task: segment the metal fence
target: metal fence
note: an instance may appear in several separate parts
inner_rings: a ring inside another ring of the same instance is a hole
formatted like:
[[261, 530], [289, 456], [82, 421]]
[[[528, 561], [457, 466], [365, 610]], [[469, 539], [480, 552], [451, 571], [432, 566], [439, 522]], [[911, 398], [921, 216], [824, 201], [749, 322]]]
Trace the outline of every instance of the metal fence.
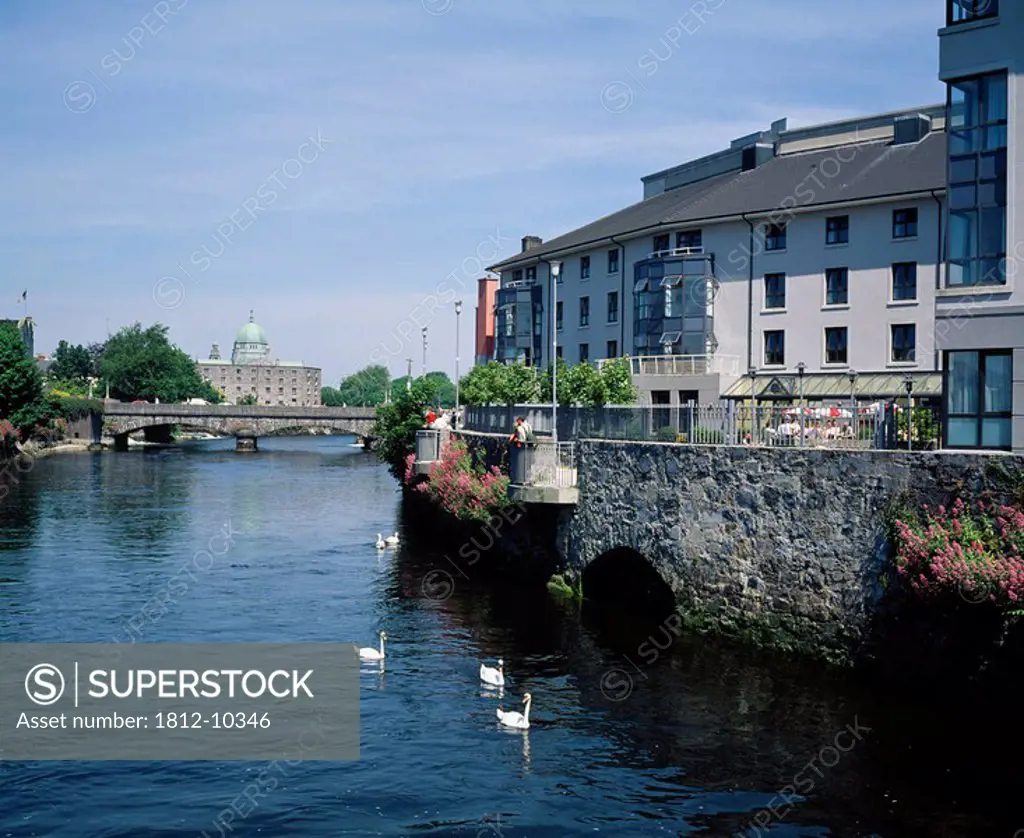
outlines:
[[[558, 408], [558, 439], [570, 441], [583, 438], [727, 445], [753, 444], [786, 447], [820, 447], [882, 449], [912, 448], [916, 450], [938, 448], [941, 440], [938, 408], [927, 405], [915, 406], [908, 421], [907, 405], [888, 402], [866, 405], [830, 405], [800, 406], [775, 403], [751, 404], [724, 402], [714, 405], [570, 407]], [[482, 432], [511, 433], [516, 416], [524, 416], [537, 435], [551, 435], [551, 405], [466, 407], [464, 429]]]

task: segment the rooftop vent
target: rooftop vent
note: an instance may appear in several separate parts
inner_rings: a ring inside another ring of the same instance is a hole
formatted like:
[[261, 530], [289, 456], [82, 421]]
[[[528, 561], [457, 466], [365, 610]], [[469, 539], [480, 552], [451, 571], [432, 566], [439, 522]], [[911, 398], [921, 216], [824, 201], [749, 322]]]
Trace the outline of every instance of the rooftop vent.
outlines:
[[521, 241], [521, 252], [525, 253], [526, 252], [540, 247], [543, 243], [543, 238], [536, 236], [524, 236]]
[[918, 114], [898, 116], [893, 120], [894, 130], [893, 145], [899, 145], [917, 143], [931, 132], [931, 120], [925, 114]]

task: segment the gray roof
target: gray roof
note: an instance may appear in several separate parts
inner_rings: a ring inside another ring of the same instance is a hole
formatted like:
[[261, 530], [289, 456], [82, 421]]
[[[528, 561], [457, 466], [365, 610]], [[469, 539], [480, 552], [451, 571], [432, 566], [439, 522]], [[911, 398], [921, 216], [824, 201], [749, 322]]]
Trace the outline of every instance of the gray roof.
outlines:
[[547, 256], [607, 240], [611, 236], [622, 237], [657, 226], [680, 227], [686, 224], [751, 214], [769, 214], [791, 206], [800, 209], [822, 205], [890, 197], [946, 189], [946, 134], [933, 131], [918, 143], [895, 145], [886, 140], [778, 156], [751, 170], [732, 172], [674, 189], [635, 204], [493, 265], [490, 270], [500, 270], [518, 264], [526, 264]]

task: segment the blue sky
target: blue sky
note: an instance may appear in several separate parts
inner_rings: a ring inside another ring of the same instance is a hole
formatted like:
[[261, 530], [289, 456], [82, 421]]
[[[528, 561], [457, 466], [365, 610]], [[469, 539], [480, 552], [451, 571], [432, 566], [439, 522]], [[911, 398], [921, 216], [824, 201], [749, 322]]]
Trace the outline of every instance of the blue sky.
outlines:
[[92, 4], [34, 0], [0, 4], [1, 108], [0, 148], [7, 162], [6, 188], [0, 194], [0, 238], [5, 256], [0, 317], [21, 314], [16, 299], [25, 288], [37, 329], [37, 351], [51, 352], [60, 338], [86, 343], [135, 320], [169, 324], [173, 340], [190, 354], [205, 358], [213, 340], [226, 352], [252, 307], [278, 358], [322, 366], [327, 383], [382, 356], [400, 376], [407, 356], [421, 360], [419, 324], [429, 325], [428, 366], [454, 372], [454, 310], [434, 307], [428, 298], [451, 273], [466, 286], [462, 328], [462, 370], [472, 362], [477, 253], [490, 263], [513, 254], [524, 234], [552, 237], [640, 199], [640, 176], [715, 150], [784, 116], [791, 126], [942, 101], [935, 36], [944, 16], [942, 1], [702, 0], [550, 0], [544, 4], [485, 0], [121, 0]]

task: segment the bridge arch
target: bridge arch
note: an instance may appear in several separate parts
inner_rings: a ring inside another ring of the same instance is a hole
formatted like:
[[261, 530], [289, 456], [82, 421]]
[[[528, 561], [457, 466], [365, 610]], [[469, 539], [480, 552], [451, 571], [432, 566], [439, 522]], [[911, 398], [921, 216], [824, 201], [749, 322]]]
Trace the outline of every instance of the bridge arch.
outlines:
[[620, 546], [600, 554], [586, 565], [582, 574], [582, 589], [586, 598], [597, 604], [630, 608], [658, 620], [674, 612], [676, 604], [676, 594], [651, 561], [641, 553], [631, 547]]

